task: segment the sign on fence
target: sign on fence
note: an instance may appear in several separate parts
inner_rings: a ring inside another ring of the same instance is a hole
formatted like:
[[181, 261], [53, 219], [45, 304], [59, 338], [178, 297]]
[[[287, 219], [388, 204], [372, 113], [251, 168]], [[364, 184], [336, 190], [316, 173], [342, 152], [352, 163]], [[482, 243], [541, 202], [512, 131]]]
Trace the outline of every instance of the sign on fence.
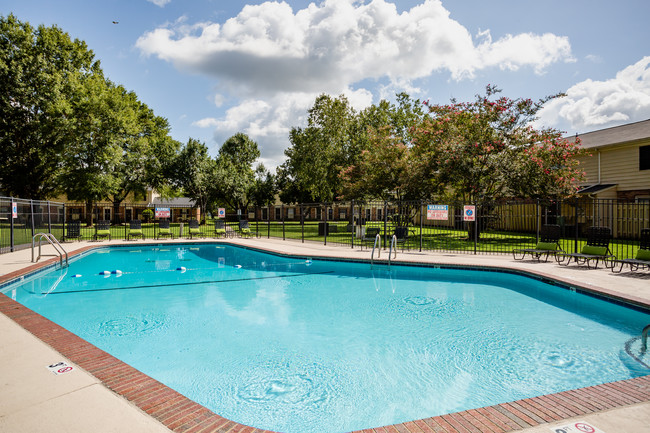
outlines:
[[12, 218], [17, 218], [18, 216], [17, 208], [17, 204], [16, 202], [12, 202]]
[[464, 206], [463, 219], [465, 221], [475, 221], [475, 206], [473, 205], [466, 205]]
[[226, 212], [225, 208], [218, 208], [218, 217], [221, 218], [225, 218], [226, 214]]
[[448, 205], [427, 205], [427, 220], [448, 220]]
[[156, 207], [155, 210], [155, 218], [169, 218], [171, 215], [170, 208], [168, 207]]

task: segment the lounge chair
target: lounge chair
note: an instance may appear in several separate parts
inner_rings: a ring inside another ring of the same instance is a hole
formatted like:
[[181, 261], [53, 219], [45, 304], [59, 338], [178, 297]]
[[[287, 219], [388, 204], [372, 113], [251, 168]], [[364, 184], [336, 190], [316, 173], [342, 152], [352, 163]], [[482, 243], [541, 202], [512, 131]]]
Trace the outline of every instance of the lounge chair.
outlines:
[[589, 267], [592, 260], [595, 260], [595, 268], [598, 268], [598, 261], [603, 261], [607, 268], [607, 262], [611, 261], [613, 266], [614, 256], [609, 249], [609, 243], [611, 239], [611, 230], [607, 227], [589, 227], [587, 234], [587, 244], [581, 249], [580, 253], [560, 253], [555, 256], [558, 264], [568, 266], [573, 259], [577, 264], [585, 264]]
[[98, 238], [103, 238], [107, 237], [109, 241], [111, 240], [110, 221], [104, 220], [99, 220], [96, 225], [96, 229], [94, 237], [94, 240], [98, 240]]
[[142, 224], [140, 220], [131, 220], [129, 223], [129, 230], [127, 234], [127, 240], [130, 240], [132, 236], [133, 237], [140, 237], [144, 240], [146, 239], [142, 230]]
[[543, 225], [540, 230], [540, 241], [536, 244], [535, 248], [521, 249], [517, 249], [513, 250], [513, 256], [515, 260], [523, 260], [527, 254], [540, 261], [541, 256], [545, 256], [545, 263], [551, 254], [554, 256], [558, 253], [563, 251], [559, 243], [562, 229], [559, 225]]
[[225, 223], [225, 221], [221, 219], [216, 219], [214, 222], [214, 233], [215, 237], [226, 237], [227, 235]]
[[200, 230], [199, 222], [196, 220], [190, 220], [189, 223], [189, 231], [190, 239], [191, 239], [196, 236], [196, 237], [203, 236], [203, 235]]
[[80, 221], [71, 221], [67, 223], [67, 227], [66, 232], [63, 238], [64, 242], [67, 239], [74, 239], [81, 240], [82, 237], [81, 232], [81, 226]]
[[362, 250], [364, 245], [368, 245], [368, 246], [372, 245], [374, 248], [374, 245], [377, 235], [379, 235], [381, 230], [379, 227], [367, 227], [365, 231], [365, 233], [362, 239]]
[[404, 226], [400, 226], [402, 227], [396, 227], [394, 231], [394, 237], [395, 235], [397, 245], [396, 246], [400, 244], [402, 245], [402, 249], [403, 251], [405, 246], [408, 246], [409, 228]]
[[252, 236], [253, 233], [250, 228], [249, 223], [247, 220], [241, 220], [239, 223], [239, 232], [241, 237], [248, 237]]
[[165, 237], [169, 236], [172, 239], [174, 239], [174, 235], [171, 231], [170, 225], [170, 221], [166, 219], [159, 221], [159, 227], [157, 235], [157, 239], [160, 239], [161, 237]]
[[[630, 266], [630, 271], [635, 271], [639, 269], [650, 269], [650, 228], [646, 228], [641, 231], [639, 249], [636, 254], [634, 259], [623, 259], [615, 262], [612, 267], [612, 271], [616, 273], [620, 273], [625, 265]], [[616, 271], [616, 264], [620, 265]]]

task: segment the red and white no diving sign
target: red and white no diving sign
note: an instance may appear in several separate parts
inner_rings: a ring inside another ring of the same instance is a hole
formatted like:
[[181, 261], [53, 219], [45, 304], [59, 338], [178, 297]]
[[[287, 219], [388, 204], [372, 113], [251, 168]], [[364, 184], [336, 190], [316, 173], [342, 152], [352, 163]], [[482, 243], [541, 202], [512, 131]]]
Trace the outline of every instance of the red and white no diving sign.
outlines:
[[559, 426], [550, 428], [551, 431], [555, 433], [606, 433], [602, 430], [597, 428], [590, 424], [583, 421], [579, 421], [565, 426]]
[[46, 366], [53, 373], [57, 375], [68, 373], [74, 370], [74, 367], [71, 366], [64, 362], [60, 362]]

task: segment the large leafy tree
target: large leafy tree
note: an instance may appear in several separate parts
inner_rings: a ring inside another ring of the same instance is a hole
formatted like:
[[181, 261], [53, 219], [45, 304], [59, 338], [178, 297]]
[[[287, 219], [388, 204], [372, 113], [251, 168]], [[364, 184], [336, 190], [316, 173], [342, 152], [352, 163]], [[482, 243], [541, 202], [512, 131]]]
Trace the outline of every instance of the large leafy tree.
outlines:
[[118, 173], [118, 168], [122, 160], [122, 144], [133, 126], [133, 119], [129, 118], [122, 95], [122, 90], [103, 78], [99, 73], [81, 79], [70, 101], [70, 119], [67, 126], [62, 168], [59, 181], [69, 200], [86, 202], [88, 219], [90, 223], [93, 202], [103, 200], [118, 190], [121, 180]]
[[195, 139], [190, 138], [187, 143], [181, 150], [176, 158], [174, 165], [174, 181], [177, 187], [181, 189], [186, 196], [195, 200], [201, 210], [202, 219], [204, 219], [207, 211], [209, 203], [213, 200], [216, 194], [216, 173], [217, 169], [216, 162], [208, 153], [208, 150], [205, 144]]
[[260, 156], [258, 144], [243, 133], [237, 133], [225, 141], [219, 151], [217, 159], [217, 174], [218, 196], [219, 200], [225, 203], [230, 207], [244, 212], [253, 200], [255, 188], [257, 184], [255, 172], [253, 165]]
[[422, 183], [435, 183], [447, 185], [444, 193], [467, 203], [491, 200], [506, 197], [543, 197], [566, 196], [575, 193], [575, 183], [583, 177], [577, 166], [576, 156], [581, 152], [579, 143], [563, 139], [560, 131], [552, 129], [536, 129], [532, 125], [537, 113], [546, 102], [562, 95], [553, 95], [535, 102], [529, 99], [512, 99], [498, 96], [500, 90], [493, 86], [487, 86], [485, 95], [477, 95], [474, 102], [439, 105], [429, 105], [430, 115], [414, 132], [414, 165], [421, 168]]
[[287, 159], [278, 169], [278, 178], [282, 200], [286, 202], [313, 202], [332, 201], [337, 197], [341, 189], [341, 184], [338, 173], [342, 167], [349, 165], [354, 156], [361, 152], [357, 138], [357, 114], [343, 95], [336, 98], [323, 94], [318, 97], [309, 112], [306, 128], [292, 128], [289, 137], [291, 144], [285, 152]]
[[99, 62], [94, 60], [94, 55], [82, 41], [71, 39], [69, 35], [57, 27], [40, 26], [36, 29], [26, 23], [20, 22], [13, 14], [0, 18], [0, 146], [4, 160], [0, 166], [0, 188], [7, 194], [38, 199], [46, 198], [57, 192], [58, 185], [55, 180], [62, 165], [62, 155], [66, 144], [66, 131], [69, 127], [70, 113], [70, 95], [75, 94], [80, 78], [100, 73]]

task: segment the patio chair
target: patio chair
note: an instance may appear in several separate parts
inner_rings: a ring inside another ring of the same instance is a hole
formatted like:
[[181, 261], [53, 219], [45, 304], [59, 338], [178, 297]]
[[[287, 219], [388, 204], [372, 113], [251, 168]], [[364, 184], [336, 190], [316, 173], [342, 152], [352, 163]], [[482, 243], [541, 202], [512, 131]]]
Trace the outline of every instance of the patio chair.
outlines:
[[[399, 226], [401, 227], [396, 227], [394, 231], [394, 235], [396, 239], [396, 247], [397, 249], [397, 245], [402, 245], [402, 251], [404, 250], [405, 246], [408, 246], [409, 228], [405, 226]], [[409, 249], [410, 251], [410, 246]]]
[[110, 221], [106, 220], [99, 220], [96, 225], [96, 229], [94, 237], [94, 240], [98, 240], [98, 238], [105, 238], [107, 237], [109, 241], [111, 240]]
[[133, 237], [140, 237], [144, 240], [146, 239], [142, 230], [142, 224], [140, 220], [131, 220], [129, 223], [129, 230], [127, 234], [127, 240], [130, 240], [132, 236]]
[[171, 231], [170, 225], [170, 221], [166, 219], [159, 221], [159, 227], [158, 232], [156, 238], [159, 239], [162, 237], [166, 237], [168, 236], [172, 239], [174, 239], [174, 235]]
[[587, 244], [581, 249], [580, 253], [559, 253], [555, 256], [558, 264], [568, 266], [573, 259], [577, 264], [581, 265], [586, 263], [589, 268], [592, 260], [595, 260], [595, 268], [598, 268], [598, 261], [603, 261], [607, 268], [607, 262], [615, 260], [615, 257], [609, 249], [609, 243], [611, 239], [611, 230], [607, 227], [590, 227], [587, 232]]
[[82, 236], [81, 231], [81, 226], [80, 221], [71, 221], [67, 223], [67, 227], [66, 232], [63, 238], [64, 243], [66, 239], [74, 239], [81, 240]]
[[239, 232], [241, 237], [249, 237], [253, 235], [253, 233], [250, 228], [249, 222], [246, 220], [241, 220], [239, 223], [238, 228], [239, 226]]
[[227, 235], [226, 227], [225, 225], [225, 221], [221, 219], [216, 219], [214, 222], [214, 233], [215, 237], [226, 237]]
[[372, 245], [374, 248], [374, 245], [377, 235], [379, 235], [381, 230], [379, 227], [367, 227], [365, 231], [365, 233], [361, 241], [362, 250], [364, 245], [368, 245], [368, 246]]
[[[629, 266], [631, 271], [635, 271], [639, 269], [650, 269], [650, 228], [646, 228], [641, 230], [639, 249], [636, 254], [634, 259], [623, 259], [615, 262], [612, 267], [612, 271], [616, 273], [620, 273], [625, 265]], [[620, 265], [616, 271], [616, 264]]]
[[200, 230], [200, 226], [198, 221], [196, 220], [190, 220], [189, 223], [189, 231], [190, 239], [191, 239], [196, 236], [197, 237], [203, 236], [203, 235]]
[[535, 248], [521, 249], [513, 249], [513, 258], [516, 260], [523, 260], [527, 254], [540, 261], [541, 256], [545, 256], [545, 262], [547, 262], [550, 255], [554, 256], [558, 253], [563, 251], [559, 243], [561, 236], [562, 228], [558, 225], [543, 225], [540, 230], [540, 241], [536, 244]]

